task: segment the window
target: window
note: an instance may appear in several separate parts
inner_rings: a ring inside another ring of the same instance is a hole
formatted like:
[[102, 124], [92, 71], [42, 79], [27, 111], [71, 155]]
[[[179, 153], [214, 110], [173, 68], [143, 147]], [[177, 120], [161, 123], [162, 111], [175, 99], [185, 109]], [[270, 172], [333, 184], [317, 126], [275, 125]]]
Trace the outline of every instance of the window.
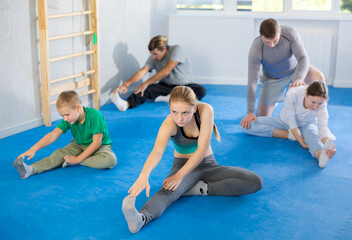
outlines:
[[292, 10], [301, 10], [310, 11], [331, 11], [332, 4], [331, 0], [292, 0]]
[[332, 15], [340, 13], [352, 14], [352, 0], [176, 0], [177, 8], [179, 10], [204, 10], [228, 13], [245, 12], [260, 12], [292, 14], [299, 13], [308, 15], [315, 11], [317, 15], [322, 13], [318, 13], [324, 11]]
[[340, 11], [340, 12], [345, 13], [351, 13], [352, 11], [352, 0], [341, 0]]
[[223, 10], [223, 0], [177, 0], [177, 9], [180, 10]]
[[262, 12], [283, 12], [283, 1], [285, 0], [237, 0], [237, 11], [243, 11]]

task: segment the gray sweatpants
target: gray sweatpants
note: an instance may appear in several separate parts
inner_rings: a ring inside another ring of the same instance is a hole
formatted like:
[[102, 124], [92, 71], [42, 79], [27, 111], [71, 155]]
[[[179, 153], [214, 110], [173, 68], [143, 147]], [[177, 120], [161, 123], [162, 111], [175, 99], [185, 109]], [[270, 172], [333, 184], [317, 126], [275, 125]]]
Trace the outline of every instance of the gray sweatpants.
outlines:
[[[162, 215], [165, 209], [180, 197], [184, 193], [190, 189], [200, 180], [206, 182], [208, 186], [208, 195], [229, 196], [238, 196], [258, 192], [262, 187], [262, 178], [255, 173], [245, 169], [237, 167], [218, 165], [213, 154], [204, 158], [200, 164], [191, 172], [185, 176], [181, 183], [175, 191], [166, 190], [162, 188], [153, 196], [149, 199], [139, 212], [146, 216], [146, 224]], [[175, 158], [173, 164], [169, 177], [173, 175], [186, 163], [188, 159], [182, 158]]]
[[[59, 167], [61, 167], [64, 162], [64, 155], [70, 155], [77, 156], [83, 152], [88, 146], [81, 145], [76, 143], [74, 139], [72, 142], [66, 146], [55, 151], [48, 157], [46, 157], [37, 162], [36, 162], [31, 165], [33, 168], [33, 175], [40, 173]], [[117, 161], [117, 157], [111, 149], [111, 145], [101, 145], [92, 155], [79, 164], [89, 167], [99, 169], [112, 168], [116, 165]]]

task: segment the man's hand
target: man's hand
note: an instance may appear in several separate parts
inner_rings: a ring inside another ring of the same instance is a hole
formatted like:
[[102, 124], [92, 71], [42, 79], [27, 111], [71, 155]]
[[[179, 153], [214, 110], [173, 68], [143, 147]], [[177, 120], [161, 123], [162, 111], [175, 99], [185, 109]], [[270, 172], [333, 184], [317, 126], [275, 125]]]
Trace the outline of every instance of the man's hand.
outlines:
[[128, 87], [124, 82], [120, 87], [116, 88], [113, 92], [115, 94], [119, 92], [123, 92], [121, 93], [124, 94], [127, 92], [128, 88]]
[[147, 87], [150, 85], [145, 82], [141, 84], [136, 88], [137, 89], [133, 92], [136, 94], [141, 93], [142, 98], [144, 94], [144, 92], [147, 88]]
[[241, 125], [243, 129], [250, 129], [250, 125], [252, 120], [255, 120], [253, 121], [257, 122], [257, 119], [254, 113], [247, 113], [247, 114], [242, 120], [240, 123], [240, 125]]
[[290, 84], [289, 88], [293, 87], [304, 86], [305, 84], [303, 80], [302, 82], [302, 80], [298, 78], [299, 79], [297, 79]]

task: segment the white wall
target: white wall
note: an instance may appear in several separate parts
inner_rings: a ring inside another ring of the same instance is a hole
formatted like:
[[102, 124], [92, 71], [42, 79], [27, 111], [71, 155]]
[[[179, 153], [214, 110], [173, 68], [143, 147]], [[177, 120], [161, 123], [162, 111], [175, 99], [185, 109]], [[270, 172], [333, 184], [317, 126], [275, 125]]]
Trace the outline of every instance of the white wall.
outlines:
[[[170, 42], [178, 43], [184, 46], [192, 59], [194, 70], [195, 79], [198, 83], [211, 84], [237, 84], [246, 85], [248, 68], [247, 63], [249, 50], [254, 38], [258, 36], [260, 22], [269, 16], [222, 15], [212, 14], [195, 15], [183, 13], [184, 14], [170, 15], [169, 20], [169, 30]], [[328, 39], [326, 41], [310, 40], [306, 38], [302, 40], [307, 41], [311, 41], [309, 50], [306, 46], [312, 64], [318, 67], [324, 74], [328, 83], [335, 86], [346, 87], [352, 87], [351, 67], [352, 57], [351, 51], [352, 33], [350, 30], [352, 26], [352, 19], [347, 20], [287, 17], [280, 16], [276, 18], [283, 25], [289, 25], [293, 27], [302, 35], [308, 36], [316, 34]]]
[[[100, 38], [100, 57], [102, 104], [107, 104], [109, 93], [123, 81], [128, 79], [135, 71], [143, 65], [149, 53], [147, 47], [150, 38], [158, 34], [165, 34], [169, 36], [170, 44], [180, 44], [184, 46], [192, 58], [196, 80], [201, 83], [224, 84], [246, 84], [247, 66], [247, 55], [251, 44], [258, 31], [258, 22], [266, 17], [251, 17], [234, 15], [208, 16], [175, 15], [175, 0], [105, 0], [99, 2]], [[1, 0], [0, 5], [0, 40], [2, 44], [0, 59], [0, 71], [2, 75], [0, 82], [0, 138], [35, 127], [43, 125], [40, 96], [40, 84], [37, 9], [36, 1], [16, 0]], [[327, 71], [329, 80], [336, 86], [347, 87], [352, 87], [351, 73], [352, 51], [351, 45], [352, 39], [352, 20], [301, 20], [280, 16], [279, 20], [295, 26], [300, 31], [309, 31], [323, 29], [333, 34], [331, 60], [332, 64]], [[50, 20], [49, 33], [53, 35], [72, 32], [81, 29], [81, 19], [76, 17], [62, 20]], [[54, 64], [51, 68], [52, 78], [69, 75], [83, 68], [82, 59], [76, 59]], [[82, 1], [62, 0], [48, 0], [48, 9], [50, 14], [74, 11], [80, 11]], [[50, 56], [57, 56], [74, 51], [79, 51], [82, 47], [80, 38], [73, 40], [66, 40], [55, 42], [55, 46], [50, 50]], [[86, 105], [91, 105], [91, 98], [85, 96], [82, 101]], [[53, 105], [53, 120], [60, 118]]]
[[0, 40], [2, 44], [0, 58], [0, 70], [1, 74], [0, 87], [0, 130], [15, 126], [20, 127], [21, 124], [38, 118], [41, 114], [39, 94], [39, 78], [38, 55], [36, 49], [37, 40], [36, 37], [36, 7], [33, 1], [16, 1], [6, 0], [0, 2], [0, 33], [1, 31]]
[[195, 16], [187, 15], [183, 16], [173, 15], [169, 19], [169, 34], [170, 44], [179, 44], [184, 47], [191, 58], [193, 66], [195, 81], [201, 83], [224, 84], [241, 84], [243, 80], [243, 76], [247, 74], [247, 60], [248, 50], [253, 40], [253, 35], [254, 21], [251, 19], [238, 17], [234, 18], [226, 16]]
[[[18, 0], [0, 0], [0, 40], [2, 44], [0, 59], [0, 71], [2, 75], [0, 82], [0, 138], [35, 127], [43, 125], [43, 119], [41, 111], [40, 90], [39, 54], [38, 37], [37, 8], [36, 1]], [[127, 80], [133, 73], [143, 65], [149, 54], [147, 47], [150, 39], [156, 34], [168, 34], [168, 15], [176, 12], [174, 0], [105, 0], [99, 2], [100, 46], [100, 61], [102, 97], [101, 103], [105, 104], [108, 100], [109, 93], [123, 81]], [[49, 36], [80, 31], [82, 22], [80, 16], [58, 20], [49, 20]], [[66, 60], [59, 63], [51, 64], [51, 79], [76, 73], [84, 67], [82, 58], [72, 60]], [[60, 40], [50, 43], [50, 57], [63, 55], [82, 50], [81, 37], [73, 40]], [[47, 0], [49, 14], [54, 14], [82, 10], [82, 1], [62, 0]], [[92, 101], [90, 97], [83, 97], [83, 105], [91, 105]], [[53, 121], [59, 117], [53, 105], [52, 110]]]
[[352, 21], [340, 21], [338, 29], [338, 37], [336, 55], [336, 72], [335, 77], [334, 86], [339, 87], [346, 87], [344, 86], [352, 87], [352, 46], [351, 48], [352, 40]]

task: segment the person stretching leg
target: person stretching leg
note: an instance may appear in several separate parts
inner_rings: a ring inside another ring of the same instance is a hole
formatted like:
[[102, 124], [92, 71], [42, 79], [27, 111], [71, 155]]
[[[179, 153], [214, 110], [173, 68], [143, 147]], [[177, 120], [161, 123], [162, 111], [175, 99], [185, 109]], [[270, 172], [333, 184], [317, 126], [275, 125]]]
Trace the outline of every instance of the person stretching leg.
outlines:
[[[129, 195], [124, 198], [122, 205], [122, 210], [131, 232], [136, 234], [144, 226], [161, 215], [167, 207], [183, 195], [199, 195], [197, 188], [202, 188], [204, 195], [229, 196], [237, 196], [254, 193], [258, 191], [262, 188], [262, 178], [255, 173], [245, 169], [237, 167], [223, 166], [217, 164], [210, 145], [210, 141], [213, 130], [217, 139], [220, 140], [220, 135], [214, 122], [214, 116], [212, 107], [209, 104], [198, 102], [196, 96], [190, 87], [182, 86], [178, 86], [171, 92], [169, 103], [171, 112], [166, 118], [161, 126], [153, 149], [146, 161], [142, 170], [138, 178], [128, 191]], [[173, 165], [171, 171], [167, 177], [163, 182], [162, 187], [155, 195], [151, 197], [139, 211], [135, 208], [135, 199], [145, 188], [147, 197], [149, 197], [150, 187], [148, 180], [151, 171], [157, 166], [161, 159], [170, 138], [173, 142], [175, 149]]]

